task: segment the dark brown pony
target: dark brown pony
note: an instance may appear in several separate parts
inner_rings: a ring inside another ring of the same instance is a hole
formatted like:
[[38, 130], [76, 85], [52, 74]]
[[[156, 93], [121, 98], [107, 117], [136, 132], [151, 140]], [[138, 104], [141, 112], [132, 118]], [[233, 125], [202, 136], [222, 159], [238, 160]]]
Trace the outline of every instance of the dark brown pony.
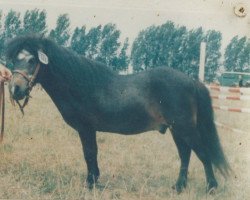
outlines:
[[[10, 93], [15, 100], [24, 99], [30, 92], [30, 78], [38, 71], [35, 82], [41, 84], [57, 107], [66, 122], [78, 132], [81, 140], [88, 171], [87, 182], [91, 188], [100, 176], [97, 159], [96, 131], [111, 132], [127, 135], [142, 133], [151, 130], [157, 130], [164, 134], [169, 126], [178, 151], [181, 162], [179, 176], [174, 186], [178, 193], [186, 187], [188, 167], [190, 159], [191, 150], [193, 150], [204, 165], [207, 182], [207, 189], [210, 190], [217, 187], [217, 182], [214, 175], [212, 165], [219, 169], [224, 176], [229, 174], [230, 168], [226, 160], [221, 147], [214, 122], [210, 96], [208, 91], [204, 85], [171, 68], [161, 67], [135, 74], [124, 76], [116, 74], [104, 65], [75, 54], [66, 48], [59, 46], [49, 39], [30, 36], [16, 38], [7, 44], [7, 58], [13, 63], [14, 73], [10, 85]], [[40, 69], [36, 70], [39, 65]]]

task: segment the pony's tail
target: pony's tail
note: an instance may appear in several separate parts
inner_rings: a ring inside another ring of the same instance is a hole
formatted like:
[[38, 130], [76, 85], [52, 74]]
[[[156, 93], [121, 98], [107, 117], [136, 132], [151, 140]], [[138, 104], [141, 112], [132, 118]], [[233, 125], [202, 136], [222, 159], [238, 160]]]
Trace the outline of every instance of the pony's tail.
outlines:
[[229, 171], [230, 173], [231, 169], [222, 149], [219, 138], [214, 121], [213, 111], [212, 107], [211, 98], [208, 90], [203, 84], [199, 83], [198, 82], [197, 95], [198, 110], [197, 113], [197, 125], [201, 136], [202, 142], [205, 148], [207, 153], [209, 156], [212, 163], [221, 173], [224, 177], [230, 176], [229, 175]]

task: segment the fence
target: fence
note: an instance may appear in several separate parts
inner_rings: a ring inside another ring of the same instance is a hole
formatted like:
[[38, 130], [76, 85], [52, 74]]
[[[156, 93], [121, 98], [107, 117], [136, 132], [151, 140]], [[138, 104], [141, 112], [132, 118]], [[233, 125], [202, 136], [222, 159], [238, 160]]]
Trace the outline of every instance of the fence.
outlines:
[[[224, 87], [211, 85], [207, 85], [207, 87], [210, 91], [210, 95], [212, 99], [219, 100], [221, 101], [220, 105], [214, 105], [213, 103], [213, 109], [217, 110], [221, 110], [231, 112], [245, 113], [250, 114], [250, 108], [244, 108], [240, 106], [238, 107], [232, 107], [225, 105], [226, 101], [234, 102], [239, 101], [237, 102], [241, 102], [244, 104], [248, 104], [249, 101], [250, 103], [250, 88], [246, 88], [228, 87]], [[227, 125], [217, 122], [215, 122], [217, 126], [225, 130], [231, 131], [237, 133], [242, 133], [246, 134], [246, 132], [235, 128], [232, 128]]]
[[[214, 99], [225, 100], [242, 101], [246, 101], [250, 100], [250, 88], [245, 88], [229, 87], [213, 86], [210, 85], [206, 86], [210, 89], [211, 97]], [[213, 105], [213, 108], [219, 110], [223, 110], [233, 112], [235, 112], [250, 113], [250, 108], [236, 108], [230, 107], [223, 105]], [[216, 91], [220, 93], [221, 94], [213, 94], [213, 91]], [[231, 94], [231, 93], [238, 94], [238, 96], [232, 95]], [[223, 94], [225, 93], [230, 93], [228, 94]]]

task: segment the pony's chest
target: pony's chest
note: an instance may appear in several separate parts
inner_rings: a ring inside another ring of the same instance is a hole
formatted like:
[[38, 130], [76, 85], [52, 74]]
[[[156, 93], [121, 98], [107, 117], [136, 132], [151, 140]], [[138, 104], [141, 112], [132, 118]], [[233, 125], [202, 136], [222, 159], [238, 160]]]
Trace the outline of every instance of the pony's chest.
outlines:
[[78, 128], [79, 124], [84, 118], [84, 114], [87, 113], [87, 110], [83, 103], [80, 102], [79, 99], [73, 97], [72, 95], [68, 94], [60, 94], [62, 95], [58, 95], [56, 98], [52, 98], [52, 99], [54, 102], [65, 122], [74, 128]]

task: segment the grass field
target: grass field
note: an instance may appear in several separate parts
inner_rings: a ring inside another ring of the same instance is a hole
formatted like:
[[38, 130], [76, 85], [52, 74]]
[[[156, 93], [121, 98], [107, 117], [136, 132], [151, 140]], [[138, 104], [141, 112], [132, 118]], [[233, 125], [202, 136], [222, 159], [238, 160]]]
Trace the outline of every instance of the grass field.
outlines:
[[216, 120], [229, 126], [245, 131], [245, 133], [236, 133], [219, 127], [219, 133], [224, 150], [234, 172], [227, 181], [217, 172], [215, 172], [219, 185], [214, 195], [207, 195], [205, 191], [205, 180], [203, 167], [195, 155], [192, 155], [189, 172], [189, 180], [187, 189], [179, 196], [171, 188], [177, 177], [180, 163], [176, 148], [169, 132], [164, 135], [154, 132], [150, 132], [133, 136], [124, 136], [101, 132], [97, 135], [99, 151], [98, 157], [101, 174], [97, 187], [90, 191], [85, 187], [86, 167], [79, 138], [76, 132], [65, 124], [57, 110], [45, 92], [35, 89], [32, 94], [33, 98], [25, 109], [25, 114], [23, 118], [17, 107], [13, 107], [7, 101], [6, 116], [6, 129], [4, 139], [4, 143], [0, 145], [0, 199], [108, 199], [140, 199], [151, 200], [166, 199], [189, 200], [203, 199], [234, 200], [245, 200], [250, 199], [250, 132], [250, 114], [230, 113], [223, 111], [216, 111]]

